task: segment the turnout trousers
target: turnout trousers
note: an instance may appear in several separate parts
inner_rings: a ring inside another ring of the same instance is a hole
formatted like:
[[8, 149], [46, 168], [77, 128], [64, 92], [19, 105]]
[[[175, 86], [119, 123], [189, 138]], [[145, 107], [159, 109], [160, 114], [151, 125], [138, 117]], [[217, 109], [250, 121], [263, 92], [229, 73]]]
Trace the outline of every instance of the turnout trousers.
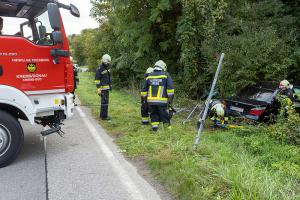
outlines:
[[109, 96], [109, 90], [104, 90], [102, 91], [101, 92], [101, 100], [100, 113], [100, 117], [101, 119], [105, 119], [108, 118], [108, 112]]
[[153, 131], [157, 131], [159, 126], [160, 121], [161, 122], [169, 126], [170, 124], [170, 119], [169, 117], [167, 104], [163, 104], [159, 105], [149, 105], [150, 114], [152, 129]]
[[149, 106], [147, 102], [147, 101], [142, 99], [141, 102], [141, 112], [142, 120], [142, 124], [149, 124]]

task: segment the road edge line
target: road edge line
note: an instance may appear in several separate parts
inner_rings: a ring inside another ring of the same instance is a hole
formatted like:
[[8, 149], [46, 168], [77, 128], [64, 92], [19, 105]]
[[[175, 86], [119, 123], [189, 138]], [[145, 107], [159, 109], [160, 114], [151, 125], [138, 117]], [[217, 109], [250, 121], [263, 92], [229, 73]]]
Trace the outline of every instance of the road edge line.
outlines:
[[145, 198], [140, 191], [137, 186], [128, 174], [119, 161], [114, 155], [112, 151], [110, 149], [106, 144], [101, 136], [95, 127], [92, 123], [87, 117], [85, 113], [83, 112], [81, 108], [77, 107], [75, 107], [89, 131], [92, 136], [111, 165], [114, 170], [118, 176], [118, 177], [127, 190], [128, 192], [134, 200], [146, 200]]

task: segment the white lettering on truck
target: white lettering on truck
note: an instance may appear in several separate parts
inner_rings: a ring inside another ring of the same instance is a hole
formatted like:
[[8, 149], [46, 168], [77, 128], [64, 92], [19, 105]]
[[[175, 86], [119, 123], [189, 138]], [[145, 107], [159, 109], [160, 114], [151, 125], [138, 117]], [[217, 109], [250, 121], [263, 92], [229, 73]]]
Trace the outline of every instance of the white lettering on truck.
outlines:
[[0, 56], [16, 56], [19, 54], [12, 52], [0, 52]]
[[22, 79], [23, 82], [36, 82], [41, 81], [45, 78], [47, 78], [48, 74], [27, 74], [25, 75], [16, 75], [17, 80], [18, 79]]
[[15, 58], [17, 59], [12, 59], [12, 62], [30, 62], [28, 63], [33, 62], [37, 63], [42, 62], [49, 62], [51, 61], [47, 58]]

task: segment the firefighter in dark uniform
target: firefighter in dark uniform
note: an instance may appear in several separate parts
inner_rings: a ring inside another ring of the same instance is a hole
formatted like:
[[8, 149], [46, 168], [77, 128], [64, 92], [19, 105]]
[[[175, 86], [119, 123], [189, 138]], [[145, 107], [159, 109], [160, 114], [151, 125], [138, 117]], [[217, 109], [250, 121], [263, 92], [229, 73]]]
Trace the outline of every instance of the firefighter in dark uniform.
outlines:
[[160, 61], [156, 62], [153, 73], [152, 73], [147, 77], [141, 94], [143, 98], [147, 99], [148, 104], [149, 106], [150, 114], [152, 129], [155, 133], [158, 130], [160, 122], [161, 122], [165, 125], [170, 128], [170, 119], [168, 111], [168, 104], [171, 106], [174, 98], [174, 94], [173, 81], [170, 75], [166, 71], [167, 66], [164, 62], [160, 60]]
[[[149, 123], [149, 106], [146, 98], [142, 97], [144, 96], [142, 94], [141, 101], [141, 108], [142, 124], [144, 125], [148, 125]], [[149, 75], [150, 74], [154, 71], [154, 68], [153, 67], [149, 67], [146, 72], [145, 77], [146, 80]]]
[[101, 96], [100, 118], [100, 119], [104, 120], [108, 120], [112, 119], [108, 116], [109, 93], [112, 88], [111, 78], [110, 73], [111, 75], [111, 69], [110, 65], [111, 61], [111, 57], [107, 54], [105, 54], [102, 58], [102, 64], [97, 68], [95, 78], [95, 82], [97, 89], [98, 95]]
[[73, 100], [75, 101], [76, 98], [75, 93], [76, 90], [79, 83], [78, 71], [79, 71], [78, 67], [75, 66], [75, 64], [73, 64], [73, 74], [74, 78], [73, 76], [74, 80], [74, 87], [72, 92], [71, 92], [73, 95]]
[[288, 82], [290, 81], [284, 80], [280, 82], [279, 89], [281, 90], [280, 93], [280, 94], [285, 96], [289, 98], [291, 98], [289, 99], [293, 102], [295, 102], [294, 92], [293, 89], [293, 85], [292, 85]]

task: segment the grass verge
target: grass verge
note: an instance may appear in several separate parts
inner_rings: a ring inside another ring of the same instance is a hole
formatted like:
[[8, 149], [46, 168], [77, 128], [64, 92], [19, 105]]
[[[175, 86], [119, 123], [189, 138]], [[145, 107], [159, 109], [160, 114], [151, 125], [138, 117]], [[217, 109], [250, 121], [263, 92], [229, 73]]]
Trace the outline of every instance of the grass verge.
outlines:
[[[150, 167], [154, 176], [158, 178], [166, 187], [170, 193], [178, 199], [187, 200], [209, 199], [260, 200], [264, 199], [273, 200], [279, 200], [300, 199], [300, 148], [292, 145], [278, 143], [261, 132], [259, 127], [247, 127], [243, 130], [217, 130], [204, 132], [201, 139], [201, 144], [197, 150], [193, 150], [192, 146], [196, 130], [193, 123], [181, 124], [182, 119], [179, 115], [174, 118], [172, 131], [160, 129], [158, 134], [152, 134], [149, 127], [140, 125], [140, 111], [139, 98], [134, 92], [114, 90], [111, 94], [109, 112], [113, 122], [99, 122], [111, 135], [118, 136], [116, 142], [128, 157], [142, 157]], [[99, 97], [96, 93], [92, 74], [86, 73], [80, 73], [80, 86], [77, 91], [83, 105], [89, 106], [96, 118], [99, 114]]]

